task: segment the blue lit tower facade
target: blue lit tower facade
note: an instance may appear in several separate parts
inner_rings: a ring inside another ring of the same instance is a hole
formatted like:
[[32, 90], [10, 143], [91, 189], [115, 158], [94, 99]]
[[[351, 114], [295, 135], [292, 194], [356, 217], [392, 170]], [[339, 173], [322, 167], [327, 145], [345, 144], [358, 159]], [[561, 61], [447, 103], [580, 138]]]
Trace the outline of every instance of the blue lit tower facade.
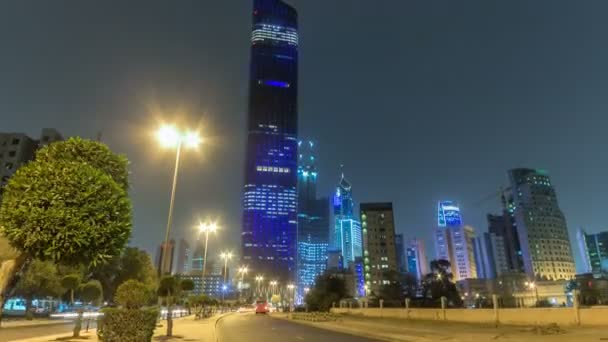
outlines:
[[354, 262], [356, 257], [362, 257], [363, 249], [361, 225], [359, 221], [354, 216], [354, 202], [352, 196], [352, 189], [351, 185], [342, 174], [341, 179], [336, 189], [333, 200], [334, 220], [333, 242], [334, 248], [340, 250], [342, 255], [344, 268], [349, 268], [350, 264]]
[[454, 280], [477, 278], [477, 270], [475, 258], [474, 241], [475, 233], [472, 227], [464, 225], [462, 219], [459, 206], [456, 202], [450, 201], [440, 201], [438, 204], [437, 227], [434, 234], [437, 259], [442, 259], [450, 261], [451, 265], [451, 271], [454, 276]]
[[298, 49], [297, 14], [294, 8], [279, 0], [254, 0], [251, 45], [251, 56], [248, 113], [248, 135], [247, 139], [243, 204], [242, 251], [243, 262], [257, 273], [268, 274], [283, 282], [295, 280], [297, 249], [297, 121]]
[[315, 144], [311, 141], [299, 141], [298, 146], [298, 241], [297, 247], [298, 251], [298, 292], [301, 297], [304, 293], [305, 289], [313, 286], [316, 278], [326, 270], [327, 264], [327, 255], [329, 239], [329, 201], [327, 197], [318, 199], [316, 190], [317, 180], [316, 158], [314, 152]]

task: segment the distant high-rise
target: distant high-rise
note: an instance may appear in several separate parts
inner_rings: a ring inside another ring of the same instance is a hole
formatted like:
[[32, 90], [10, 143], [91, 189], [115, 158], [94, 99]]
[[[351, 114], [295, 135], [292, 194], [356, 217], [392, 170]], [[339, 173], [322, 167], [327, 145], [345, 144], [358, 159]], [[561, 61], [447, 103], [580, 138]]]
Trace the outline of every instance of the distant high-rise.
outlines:
[[426, 255], [426, 253], [423, 240], [418, 239], [412, 239], [405, 245], [406, 251], [406, 260], [407, 272], [415, 276], [418, 281], [422, 281], [422, 279], [425, 275], [429, 273], [428, 267], [429, 267]]
[[403, 234], [396, 234], [395, 237], [395, 245], [397, 261], [397, 266], [398, 272], [403, 274], [408, 272], [408, 269], [406, 257], [404, 241], [404, 237]]
[[54, 129], [48, 128], [43, 129], [39, 140], [28, 137], [25, 133], [0, 133], [0, 196], [1, 190], [7, 183], [10, 178], [20, 166], [34, 159], [37, 149], [53, 142], [63, 140], [61, 134]]
[[520, 168], [509, 171], [510, 189], [514, 207], [514, 216], [521, 247], [524, 269], [528, 276], [552, 280], [567, 279], [573, 279], [575, 275], [575, 266], [565, 218], [559, 207], [556, 194], [546, 171]]
[[314, 284], [316, 278], [325, 271], [327, 263], [327, 252], [329, 241], [329, 201], [327, 197], [318, 199], [316, 189], [318, 173], [316, 167], [316, 158], [314, 152], [315, 144], [311, 141], [300, 141], [298, 145], [298, 245], [298, 291], [301, 296], [305, 288], [311, 288]]
[[180, 239], [178, 248], [177, 261], [177, 273], [182, 274], [186, 274], [190, 272], [191, 266], [191, 261], [192, 251], [188, 242], [184, 239]]
[[489, 233], [485, 232], [481, 236], [474, 238], [474, 247], [477, 275], [478, 278], [493, 279], [509, 271], [510, 269], [506, 252], [504, 238], [493, 233]]
[[202, 276], [202, 272], [204, 267], [204, 247], [202, 243], [197, 243], [196, 246], [193, 251], [192, 258], [192, 265], [190, 269], [191, 274], [192, 273], [199, 274], [199, 272]]
[[392, 271], [397, 272], [397, 254], [395, 246], [395, 223], [392, 203], [360, 203], [360, 213], [363, 230], [365, 279], [367, 287], [374, 293], [378, 294], [381, 286], [385, 284], [390, 284], [390, 280], [386, 278], [386, 273]]
[[[175, 244], [175, 240], [171, 239], [167, 244], [163, 243], [159, 246], [157, 250], [156, 261], [157, 275], [160, 276], [173, 274], [174, 269], [173, 266], [174, 262]], [[163, 258], [163, 253], [167, 253], [167, 257]]]
[[513, 206], [512, 201], [507, 201], [504, 195], [502, 196], [503, 208], [503, 215], [497, 215], [487, 214], [488, 232], [502, 238], [504, 243], [505, 254], [506, 256], [509, 270], [516, 272], [523, 272], [523, 261], [517, 228], [513, 214]]
[[343, 268], [349, 268], [349, 263], [354, 262], [356, 257], [362, 257], [362, 245], [361, 224], [354, 216], [354, 202], [352, 196], [352, 187], [342, 173], [341, 179], [336, 189], [333, 200], [334, 216], [333, 243], [333, 247], [341, 251], [343, 258]]
[[606, 231], [594, 234], [587, 234], [582, 228], [577, 231], [577, 239], [582, 262], [583, 262], [584, 272], [597, 274], [604, 273], [608, 273], [608, 231]]
[[437, 258], [447, 260], [451, 263], [452, 272], [455, 280], [472, 278], [476, 278], [477, 274], [474, 250], [473, 239], [475, 235], [472, 227], [463, 225], [459, 207], [456, 202], [448, 201], [440, 201], [438, 204], [438, 226], [435, 230], [435, 243]]
[[298, 45], [297, 10], [279, 0], [254, 0], [252, 15], [251, 55], [248, 114], [248, 131], [246, 151], [245, 178], [243, 193], [242, 262], [258, 273], [271, 275], [283, 283], [295, 280], [297, 259], [297, 141]]

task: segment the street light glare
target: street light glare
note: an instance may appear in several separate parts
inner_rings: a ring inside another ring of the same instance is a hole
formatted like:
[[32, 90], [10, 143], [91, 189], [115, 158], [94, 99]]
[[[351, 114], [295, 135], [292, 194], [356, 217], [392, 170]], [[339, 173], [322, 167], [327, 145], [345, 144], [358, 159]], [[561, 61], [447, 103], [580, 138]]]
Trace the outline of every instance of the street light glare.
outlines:
[[175, 126], [171, 125], [163, 125], [157, 132], [156, 136], [159, 143], [164, 147], [169, 148], [177, 146], [180, 140], [180, 135], [178, 131]]
[[194, 131], [189, 131], [184, 135], [183, 140], [184, 145], [188, 148], [196, 148], [202, 141], [202, 140], [198, 133]]
[[212, 233], [216, 232], [219, 228], [216, 222], [208, 222], [202, 223], [204, 222], [199, 222], [198, 228], [200, 233]]

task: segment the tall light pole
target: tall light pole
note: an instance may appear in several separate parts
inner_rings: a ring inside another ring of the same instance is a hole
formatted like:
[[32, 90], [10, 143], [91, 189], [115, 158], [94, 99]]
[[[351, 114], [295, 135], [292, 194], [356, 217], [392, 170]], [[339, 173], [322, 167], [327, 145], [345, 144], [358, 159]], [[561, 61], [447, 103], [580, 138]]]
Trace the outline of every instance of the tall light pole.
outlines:
[[226, 293], [227, 287], [226, 283], [227, 273], [227, 263], [232, 257], [232, 252], [223, 252], [220, 254], [220, 258], [224, 260], [224, 271], [222, 289], [222, 301], [224, 301], [225, 291]]
[[248, 267], [246, 266], [241, 266], [239, 269], [239, 273], [241, 274], [240, 289], [240, 294], [242, 298], [243, 287], [244, 277], [247, 272], [248, 274]]
[[260, 287], [260, 283], [264, 280], [264, 277], [261, 275], [259, 275], [255, 277], [255, 280], [257, 284], [256, 289], [256, 293], [257, 291], [258, 295], [261, 295]]
[[290, 312], [293, 311], [293, 305], [295, 301], [295, 285], [293, 284], [288, 284], [287, 287], [290, 293]]
[[217, 231], [218, 227], [217, 223], [213, 222], [206, 222], [204, 223], [200, 222], [198, 226], [199, 231], [199, 235], [201, 233], [205, 233], [205, 248], [204, 250], [203, 269], [202, 275], [204, 280], [204, 278], [206, 274], [207, 252], [209, 233], [213, 233]]
[[165, 235], [164, 246], [161, 247], [162, 256], [161, 257], [161, 277], [165, 269], [170, 271], [171, 267], [167, 263], [169, 262], [167, 256], [170, 233], [172, 221], [177, 179], [182, 146], [189, 148], [196, 148], [201, 143], [201, 139], [197, 132], [192, 131], [180, 132], [175, 126], [167, 125], [162, 127], [156, 132], [156, 137], [161, 146], [167, 148], [176, 148], [176, 157], [174, 171], [171, 194], [169, 211], [167, 225]]

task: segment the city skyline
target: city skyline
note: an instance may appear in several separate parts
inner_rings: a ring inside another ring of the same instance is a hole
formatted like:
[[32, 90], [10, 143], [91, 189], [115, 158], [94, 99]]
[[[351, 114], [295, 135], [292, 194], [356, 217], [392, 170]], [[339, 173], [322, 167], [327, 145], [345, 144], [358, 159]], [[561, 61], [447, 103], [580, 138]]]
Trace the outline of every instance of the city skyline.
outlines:
[[[302, 64], [301, 109], [302, 134], [320, 142], [319, 173], [331, 176], [342, 162], [351, 182], [357, 186], [357, 203], [382, 199], [394, 202], [397, 230], [407, 238], [420, 237], [430, 249], [436, 201], [448, 198], [459, 201], [465, 221], [479, 233], [487, 231], [486, 213], [500, 212], [499, 186], [507, 186], [506, 170], [521, 166], [547, 169], [552, 176], [569, 229], [570, 243], [576, 257], [575, 229], [582, 226], [591, 234], [605, 229], [601, 215], [603, 196], [608, 190], [601, 172], [608, 166], [599, 146], [603, 146], [606, 105], [594, 100], [608, 70], [600, 62], [608, 52], [599, 43], [604, 31], [590, 32], [591, 25], [601, 25], [597, 9], [551, 5], [552, 16], [539, 21], [517, 13], [520, 23], [514, 25], [508, 15], [500, 15], [484, 30], [463, 41], [449, 32], [466, 32], [483, 19], [458, 19], [458, 15], [471, 10], [472, 3], [449, 14], [429, 4], [405, 5], [395, 2], [367, 13], [364, 2], [352, 2], [352, 14], [335, 21], [338, 5], [293, 1], [308, 23], [302, 27], [302, 41], [307, 51]], [[0, 57], [0, 65], [6, 69], [0, 110], [11, 117], [4, 122], [3, 131], [24, 132], [35, 138], [42, 127], [54, 127], [67, 137], [77, 135], [94, 139], [101, 130], [103, 139], [116, 151], [125, 152], [132, 162], [132, 195], [135, 207], [135, 229], [131, 244], [145, 248], [151, 255], [162, 238], [169, 187], [171, 157], [155, 149], [146, 131], [161, 109], [166, 113], [187, 112], [182, 121], [204, 124], [207, 143], [200, 154], [184, 158], [184, 174], [178, 183], [174, 239], [195, 237], [197, 217], [220, 217], [225, 228], [210, 244], [213, 257], [226, 247], [238, 250], [240, 235], [240, 191], [242, 184], [243, 137], [247, 81], [247, 43], [250, 32], [250, 3], [213, 4], [188, 4], [167, 20], [158, 20], [166, 11], [163, 4], [150, 4], [139, 18], [125, 18], [109, 4], [76, 5], [70, 10], [44, 3], [45, 10], [33, 13], [22, 4], [2, 4], [4, 23], [20, 30], [6, 42], [8, 48], [18, 53]], [[388, 68], [386, 57], [367, 53], [358, 56], [354, 36], [367, 37], [375, 49], [385, 44], [372, 38], [389, 31], [394, 25], [405, 39], [389, 49], [404, 65]], [[566, 46], [562, 49], [550, 39], [541, 39], [545, 52], [527, 44], [540, 40], [538, 31], [530, 38], [519, 36], [530, 23], [558, 31], [549, 35]], [[319, 196], [330, 196], [336, 179], [324, 176], [318, 187]], [[373, 75], [351, 72], [370, 57], [377, 69]], [[96, 12], [109, 13], [119, 28], [145, 27], [134, 32], [110, 27]], [[580, 68], [576, 77], [562, 72], [558, 83], [553, 74], [559, 65]], [[71, 21], [84, 18], [90, 24], [69, 36]], [[361, 16], [376, 23], [369, 32], [355, 25]], [[35, 18], [28, 26], [14, 21], [21, 12]], [[49, 33], [51, 45], [40, 41], [36, 33], [43, 29]], [[448, 58], [442, 57], [445, 46], [462, 46]], [[508, 55], [524, 64], [513, 73]], [[492, 139], [498, 128], [513, 139]], [[106, 63], [107, 55], [121, 48], [113, 64]], [[452, 129], [460, 131], [461, 140], [447, 139]], [[422, 12], [430, 16], [428, 25], [414, 17]], [[541, 4], [531, 4], [526, 13], [545, 9]], [[578, 46], [576, 37], [585, 37], [591, 46]], [[372, 112], [385, 122], [370, 120], [364, 114]], [[378, 153], [361, 158], [366, 147]], [[124, 4], [121, 9], [135, 11], [139, 6]], [[327, 92], [321, 84], [334, 89], [337, 79], [342, 87]], [[436, 156], [451, 149], [458, 149], [460, 153]], [[73, 47], [75, 42], [84, 43], [90, 50]], [[342, 38], [340, 48], [331, 43], [338, 37]], [[63, 54], [51, 52], [56, 46], [63, 47]], [[125, 48], [125, 41], [134, 42], [135, 48]], [[212, 12], [225, 19], [226, 23], [213, 18]], [[521, 84], [528, 84], [520, 91], [511, 89]], [[124, 35], [124, 40], [103, 39]], [[449, 130], [436, 122], [449, 122]], [[203, 47], [212, 43], [217, 52]], [[152, 36], [161, 37], [155, 41], [143, 38]], [[556, 26], [566, 20], [564, 30]], [[568, 17], [573, 9], [579, 16]], [[569, 121], [576, 114], [576, 124]]]

